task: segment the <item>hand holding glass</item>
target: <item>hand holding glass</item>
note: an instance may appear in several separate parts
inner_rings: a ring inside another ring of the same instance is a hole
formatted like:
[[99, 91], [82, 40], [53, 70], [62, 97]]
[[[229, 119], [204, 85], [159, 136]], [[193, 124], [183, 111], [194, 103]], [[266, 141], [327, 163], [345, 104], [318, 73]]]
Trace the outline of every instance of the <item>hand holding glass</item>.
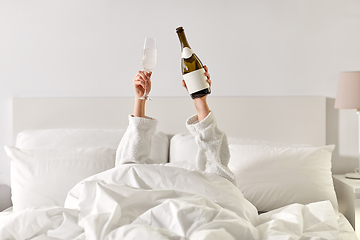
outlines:
[[[145, 39], [143, 52], [142, 57], [142, 65], [145, 71], [149, 72], [154, 68], [156, 64], [157, 54], [156, 44], [156, 40], [157, 39], [153, 38], [146, 37]], [[144, 95], [138, 99], [148, 100], [152, 99], [147, 95], [147, 90], [146, 88], [147, 84], [145, 84]]]

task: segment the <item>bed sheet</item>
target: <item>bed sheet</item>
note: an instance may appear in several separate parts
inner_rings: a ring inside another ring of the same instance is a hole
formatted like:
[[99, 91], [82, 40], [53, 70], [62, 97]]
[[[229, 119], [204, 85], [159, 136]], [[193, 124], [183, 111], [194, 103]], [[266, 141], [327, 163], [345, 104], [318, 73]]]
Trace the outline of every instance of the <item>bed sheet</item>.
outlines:
[[79, 183], [70, 191], [66, 201], [65, 207], [43, 207], [31, 208], [18, 212], [1, 212], [0, 217], [0, 239], [106, 239], [197, 239], [303, 239], [357, 239], [347, 221], [340, 217], [339, 223], [330, 201], [312, 203], [307, 205], [294, 204], [259, 215], [255, 207], [243, 197], [242, 193], [231, 183], [227, 180], [214, 174], [205, 174], [180, 168], [160, 165], [134, 165], [130, 164], [118, 167], [90, 177]]
[[342, 213], [340, 213], [339, 216], [338, 220], [339, 228], [339, 239], [350, 240], [358, 240], [357, 234], [356, 233], [350, 223]]

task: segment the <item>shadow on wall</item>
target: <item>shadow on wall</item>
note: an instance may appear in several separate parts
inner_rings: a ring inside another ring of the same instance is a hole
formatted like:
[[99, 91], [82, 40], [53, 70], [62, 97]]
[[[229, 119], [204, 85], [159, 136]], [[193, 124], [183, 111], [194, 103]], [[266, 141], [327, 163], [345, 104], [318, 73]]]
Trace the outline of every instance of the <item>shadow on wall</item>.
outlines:
[[[340, 153], [340, 148], [352, 141], [354, 137], [353, 134], [357, 134], [357, 122], [353, 123], [353, 117], [357, 118], [355, 111], [353, 112], [354, 116], [348, 112], [345, 114], [345, 118], [348, 117], [352, 118], [343, 120], [343, 110], [334, 109], [335, 99], [331, 98], [326, 98], [326, 144], [335, 144], [335, 148], [332, 157], [332, 170], [333, 174], [342, 174], [350, 172], [354, 172], [354, 169], [359, 167], [359, 163], [357, 155], [352, 154], [353, 152], [357, 153], [358, 149], [351, 149], [351, 153], [344, 155], [344, 153]], [[350, 135], [346, 133], [345, 139], [341, 138], [340, 133], [344, 134], [344, 126], [347, 125], [346, 128], [354, 129]], [[342, 118], [340, 120], [340, 114], [342, 114]], [[356, 143], [352, 143], [353, 144], [357, 147]], [[346, 146], [346, 150], [350, 147]]]
[[6, 209], [7, 208], [11, 207], [12, 205], [10, 198], [11, 194], [11, 190], [10, 186], [2, 184], [0, 184], [0, 211], [2, 211]]

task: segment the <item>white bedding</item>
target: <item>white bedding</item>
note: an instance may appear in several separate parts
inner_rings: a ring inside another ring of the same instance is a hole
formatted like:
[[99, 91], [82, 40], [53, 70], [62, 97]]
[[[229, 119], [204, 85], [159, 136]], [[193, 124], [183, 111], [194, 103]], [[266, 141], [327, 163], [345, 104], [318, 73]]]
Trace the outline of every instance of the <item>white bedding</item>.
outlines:
[[[118, 141], [119, 133], [114, 131], [94, 130], [63, 130], [29, 131], [19, 135], [16, 148], [6, 147], [8, 155], [12, 160], [12, 169], [18, 166], [17, 174], [12, 174], [12, 198], [20, 201], [14, 201], [13, 212], [0, 213], [0, 239], [247, 239], [356, 239], [355, 233], [349, 224], [337, 210], [337, 203], [331, 176], [331, 154], [333, 147], [314, 148], [310, 146], [286, 145], [261, 141], [252, 141], [236, 138], [231, 148], [224, 151], [219, 150], [222, 134], [202, 122], [201, 127], [189, 141], [175, 136], [171, 139], [179, 139], [178, 144], [171, 140], [169, 155], [169, 140], [165, 134], [156, 143], [149, 133], [139, 138], [149, 143], [140, 145], [139, 141], [132, 141], [125, 136], [139, 136], [133, 133], [124, 135], [117, 156], [121, 161], [113, 168], [115, 159], [112, 145]], [[214, 166], [221, 160], [222, 166], [226, 166], [231, 154], [233, 173], [237, 174], [238, 186], [234, 185], [234, 175], [222, 175]], [[293, 168], [275, 168], [291, 172], [291, 176], [278, 171], [267, 171], [275, 163]], [[187, 143], [193, 146], [201, 146], [192, 151], [193, 156], [187, 157], [183, 156], [184, 152], [190, 153]], [[152, 152], [163, 159], [158, 162], [147, 161]], [[104, 147], [111, 148], [108, 154], [99, 154]], [[104, 168], [97, 166], [104, 163], [105, 158], [111, 163]], [[214, 145], [203, 148], [205, 141], [211, 141]], [[206, 156], [206, 164], [197, 158], [199, 156]], [[265, 177], [261, 180], [252, 174], [259, 174]], [[193, 171], [196, 164], [202, 172]], [[270, 211], [259, 216], [257, 211]], [[173, 156], [179, 157], [181, 161], [174, 161]], [[21, 191], [16, 192], [16, 187], [24, 187]], [[318, 190], [308, 190], [316, 185]], [[203, 141], [195, 144], [196, 139]], [[152, 133], [155, 128], [148, 128]], [[218, 149], [204, 153], [210, 149]], [[151, 127], [154, 122], [149, 120]], [[302, 181], [305, 175], [307, 181]], [[20, 203], [26, 203], [22, 208]], [[284, 184], [289, 185], [285, 190]], [[91, 171], [84, 171], [90, 167]], [[169, 159], [170, 163], [164, 165]], [[208, 134], [204, 134], [205, 128]], [[125, 155], [121, 153], [133, 153]]]
[[209, 173], [201, 173], [180, 168], [161, 165], [134, 165], [130, 164], [117, 167], [90, 177], [76, 185], [69, 193], [64, 207], [39, 207], [31, 208], [18, 212], [6, 212], [0, 213], [0, 239], [143, 239], [256, 239], [339, 239], [343, 237], [355, 237], [346, 239], [357, 239], [347, 224], [343, 226], [344, 231], [339, 234], [339, 226], [336, 214], [330, 202], [326, 201], [313, 203], [307, 205], [293, 204], [258, 216], [256, 208], [244, 198], [240, 190], [227, 180], [219, 176]]

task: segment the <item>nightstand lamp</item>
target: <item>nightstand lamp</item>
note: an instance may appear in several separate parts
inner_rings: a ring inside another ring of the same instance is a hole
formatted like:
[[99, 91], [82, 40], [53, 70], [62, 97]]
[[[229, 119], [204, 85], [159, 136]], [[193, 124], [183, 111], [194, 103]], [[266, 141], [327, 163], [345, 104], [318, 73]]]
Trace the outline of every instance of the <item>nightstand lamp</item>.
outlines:
[[[335, 102], [335, 109], [355, 109], [358, 115], [359, 121], [359, 132], [358, 136], [360, 137], [360, 75], [360, 71], [354, 71], [350, 72], [341, 72], [339, 79], [338, 91], [337, 96]], [[354, 173], [348, 173], [345, 175], [347, 178], [358, 179], [360, 180], [359, 168], [357, 168]], [[360, 138], [359, 138], [359, 143], [358, 152], [360, 149]], [[358, 154], [359, 165], [360, 167], [360, 159]]]

